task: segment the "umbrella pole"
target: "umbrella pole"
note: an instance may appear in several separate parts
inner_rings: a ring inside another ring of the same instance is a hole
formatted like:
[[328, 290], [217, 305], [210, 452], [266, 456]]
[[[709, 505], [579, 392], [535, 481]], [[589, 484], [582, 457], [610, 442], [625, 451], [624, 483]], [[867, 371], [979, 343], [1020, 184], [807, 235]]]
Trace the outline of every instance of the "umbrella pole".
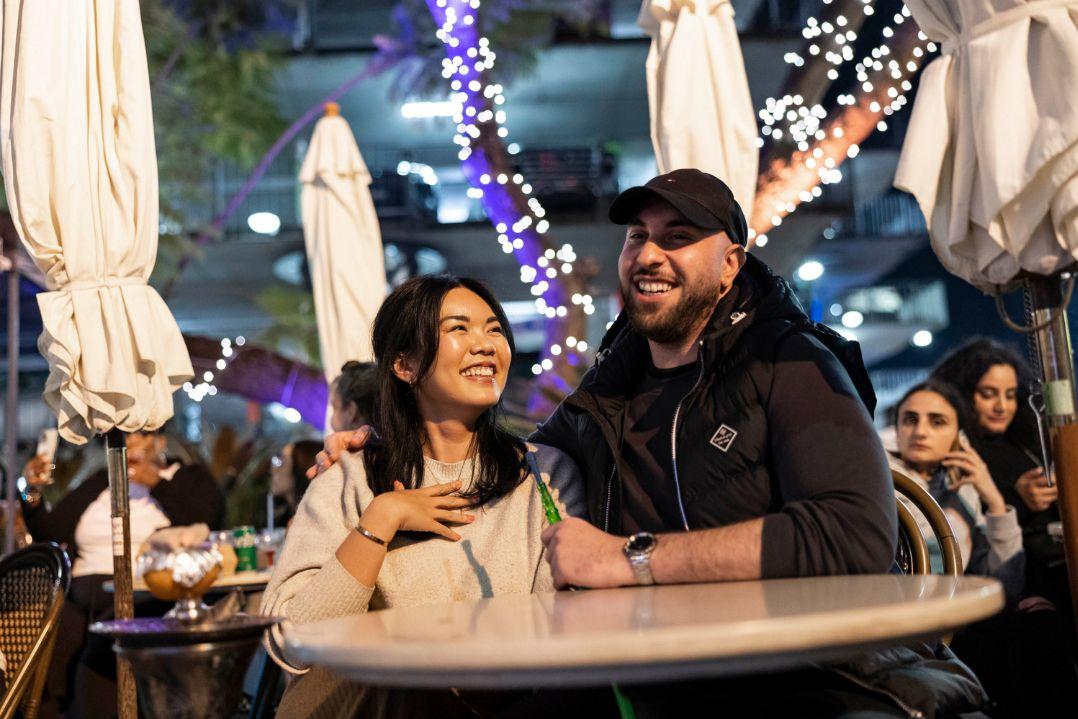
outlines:
[[15, 525], [17, 512], [16, 489], [16, 479], [19, 473], [17, 466], [17, 439], [19, 336], [20, 315], [19, 300], [19, 274], [13, 264], [7, 274], [8, 292], [7, 310], [8, 314], [7, 329], [7, 388], [5, 408], [5, 455], [7, 468], [5, 494], [6, 505], [5, 532], [3, 549], [5, 554], [15, 550]]
[[[114, 582], [114, 613], [117, 620], [133, 618], [133, 599], [129, 505], [128, 470], [125, 433], [114, 428], [105, 434], [107, 466], [111, 499], [111, 506]], [[137, 699], [133, 671], [129, 660], [117, 656], [117, 701], [120, 719], [137, 719]]]
[[1062, 521], [1065, 553], [1074, 616], [1078, 619], [1078, 416], [1075, 409], [1075, 371], [1066, 310], [1063, 304], [1060, 278], [1055, 276], [1029, 279], [1027, 286], [1032, 302], [1034, 326], [1049, 322], [1035, 333], [1044, 386], [1045, 407], [1050, 431], [1055, 468], [1055, 479], [1058, 484], [1058, 505]]

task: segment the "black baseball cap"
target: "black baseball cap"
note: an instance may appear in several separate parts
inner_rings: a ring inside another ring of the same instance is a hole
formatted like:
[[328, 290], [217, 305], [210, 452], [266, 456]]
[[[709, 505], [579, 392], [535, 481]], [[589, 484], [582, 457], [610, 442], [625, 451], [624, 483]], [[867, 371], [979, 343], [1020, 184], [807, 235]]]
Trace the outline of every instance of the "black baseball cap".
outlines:
[[625, 225], [632, 221], [643, 206], [657, 198], [669, 203], [693, 224], [704, 229], [725, 231], [732, 243], [747, 246], [747, 225], [744, 215], [731, 190], [724, 182], [715, 176], [697, 169], [678, 169], [651, 179], [645, 185], [630, 188], [621, 193], [613, 202], [609, 211], [609, 219], [616, 224]]

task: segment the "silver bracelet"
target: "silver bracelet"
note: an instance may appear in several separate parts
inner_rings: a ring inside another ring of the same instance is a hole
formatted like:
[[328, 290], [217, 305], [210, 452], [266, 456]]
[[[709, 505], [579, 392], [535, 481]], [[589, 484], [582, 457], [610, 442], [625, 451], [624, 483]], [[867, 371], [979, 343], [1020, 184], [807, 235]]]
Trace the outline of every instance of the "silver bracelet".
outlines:
[[387, 542], [383, 540], [368, 530], [360, 524], [357, 524], [354, 530], [363, 536], [383, 547], [388, 547]]

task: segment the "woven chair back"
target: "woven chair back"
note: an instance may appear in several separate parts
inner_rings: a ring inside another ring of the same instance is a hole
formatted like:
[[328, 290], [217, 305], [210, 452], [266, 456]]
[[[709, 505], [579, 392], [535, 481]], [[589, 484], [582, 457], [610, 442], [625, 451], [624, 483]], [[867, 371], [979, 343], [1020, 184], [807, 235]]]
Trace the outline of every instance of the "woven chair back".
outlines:
[[34, 719], [55, 640], [61, 610], [71, 579], [70, 564], [65, 552], [55, 543], [36, 543], [0, 559], [0, 649], [7, 663], [6, 682], [7, 688], [0, 702], [0, 719], [10, 719], [21, 706], [24, 719]]

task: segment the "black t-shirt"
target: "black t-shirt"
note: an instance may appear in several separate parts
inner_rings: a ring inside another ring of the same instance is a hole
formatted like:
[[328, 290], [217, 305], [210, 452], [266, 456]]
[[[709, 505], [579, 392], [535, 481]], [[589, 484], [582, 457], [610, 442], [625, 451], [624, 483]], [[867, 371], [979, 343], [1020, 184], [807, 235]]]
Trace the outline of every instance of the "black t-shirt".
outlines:
[[643, 531], [656, 533], [681, 530], [683, 526], [676, 485], [674, 480], [671, 444], [674, 414], [678, 404], [692, 389], [698, 375], [697, 362], [670, 369], [656, 369], [649, 360], [649, 367], [632, 396], [624, 415], [620, 470], [622, 491], [621, 532], [625, 535]]

